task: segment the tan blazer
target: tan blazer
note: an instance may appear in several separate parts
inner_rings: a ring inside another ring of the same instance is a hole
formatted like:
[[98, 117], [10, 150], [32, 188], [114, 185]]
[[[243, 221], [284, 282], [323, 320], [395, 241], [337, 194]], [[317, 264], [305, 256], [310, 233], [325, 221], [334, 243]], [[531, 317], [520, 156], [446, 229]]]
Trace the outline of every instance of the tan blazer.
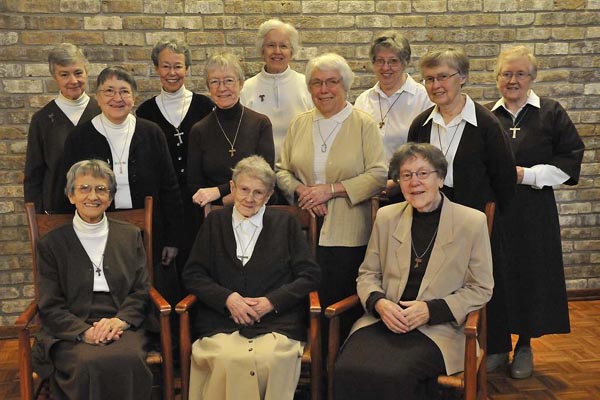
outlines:
[[[423, 301], [438, 299], [444, 299], [457, 322], [434, 325], [426, 324], [417, 328], [435, 342], [442, 352], [448, 375], [464, 370], [464, 342], [463, 325], [469, 312], [480, 308], [490, 300], [492, 293], [493, 283], [491, 250], [485, 215], [479, 211], [453, 203], [445, 197], [439, 223], [439, 228], [430, 259], [416, 299]], [[405, 288], [411, 266], [411, 228], [413, 208], [406, 202], [381, 208], [378, 212], [364, 261], [360, 267], [357, 282], [357, 292], [364, 306], [371, 292], [383, 292], [389, 300], [398, 303]], [[357, 330], [380, 321], [371, 314], [366, 314], [354, 324], [351, 334]]]
[[[371, 225], [370, 206], [369, 199], [384, 189], [387, 178], [387, 167], [385, 163], [382, 141], [375, 122], [370, 116], [361, 110], [353, 109], [352, 113], [343, 123], [332, 145], [328, 156], [325, 174], [327, 183], [341, 182], [349, 197], [339, 197], [327, 201], [328, 214], [325, 216], [319, 239], [320, 246], [342, 246], [351, 247], [364, 246], [368, 241]], [[297, 116], [292, 122], [285, 139], [280, 158], [276, 164], [277, 184], [291, 204], [293, 204], [295, 189], [301, 184], [310, 185], [314, 184], [314, 158], [313, 125], [315, 109]]]

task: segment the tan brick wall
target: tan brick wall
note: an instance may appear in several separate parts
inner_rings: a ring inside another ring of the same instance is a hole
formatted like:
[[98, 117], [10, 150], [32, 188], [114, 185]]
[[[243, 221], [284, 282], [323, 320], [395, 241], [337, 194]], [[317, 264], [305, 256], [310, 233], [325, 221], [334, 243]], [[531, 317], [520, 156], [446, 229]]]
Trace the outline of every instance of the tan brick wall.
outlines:
[[244, 57], [249, 76], [257, 72], [261, 64], [253, 45], [255, 30], [266, 18], [277, 16], [293, 24], [300, 30], [303, 46], [292, 66], [301, 71], [309, 57], [327, 51], [336, 51], [348, 58], [358, 77], [351, 98], [374, 83], [367, 58], [369, 45], [375, 32], [391, 28], [400, 30], [410, 37], [416, 59], [430, 48], [449, 45], [463, 46], [471, 58], [472, 72], [467, 90], [478, 102], [498, 98], [492, 74], [495, 57], [503, 47], [519, 43], [531, 47], [542, 63], [535, 92], [559, 100], [568, 110], [587, 146], [580, 184], [575, 188], [561, 188], [557, 193], [562, 229], [568, 288], [600, 288], [600, 133], [600, 0], [491, 0], [299, 1], [83, 0], [0, 0], [0, 325], [11, 322], [33, 294], [28, 239], [23, 212], [22, 181], [28, 123], [32, 114], [54, 96], [57, 89], [46, 68], [47, 51], [61, 41], [71, 41], [86, 48], [90, 56], [92, 78], [106, 65], [122, 64], [136, 73], [142, 92], [138, 104], [159, 89], [158, 79], [152, 74], [150, 51], [155, 41], [162, 36], [178, 36], [192, 44], [194, 65], [188, 87], [203, 92], [202, 65], [208, 54], [226, 48]]

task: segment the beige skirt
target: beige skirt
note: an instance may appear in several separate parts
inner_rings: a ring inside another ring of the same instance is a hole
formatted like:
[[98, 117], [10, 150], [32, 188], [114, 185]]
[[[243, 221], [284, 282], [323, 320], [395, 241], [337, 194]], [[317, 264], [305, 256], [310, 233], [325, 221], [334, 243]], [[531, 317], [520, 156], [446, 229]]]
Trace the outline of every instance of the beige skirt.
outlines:
[[192, 347], [189, 400], [292, 400], [300, 376], [301, 360], [304, 344], [278, 333], [265, 334], [251, 339], [243, 337], [237, 331], [231, 334], [222, 333], [196, 340]]

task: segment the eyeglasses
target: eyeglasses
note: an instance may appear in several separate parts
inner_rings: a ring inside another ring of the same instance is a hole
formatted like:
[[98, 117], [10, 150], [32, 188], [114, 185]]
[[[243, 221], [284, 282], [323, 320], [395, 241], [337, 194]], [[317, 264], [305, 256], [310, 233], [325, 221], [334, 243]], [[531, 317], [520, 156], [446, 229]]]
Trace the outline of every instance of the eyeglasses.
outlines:
[[222, 83], [226, 88], [231, 88], [235, 86], [236, 82], [238, 82], [238, 80], [234, 78], [229, 77], [222, 80], [216, 79], [210, 79], [208, 82], [208, 86], [212, 88], [219, 88]]
[[110, 189], [102, 185], [100, 185], [93, 187], [94, 186], [84, 184], [77, 187], [77, 189], [80, 193], [85, 194], [90, 194], [93, 190], [97, 196], [101, 197], [105, 197], [109, 195], [110, 191]]
[[310, 87], [314, 89], [320, 88], [324, 85], [328, 88], [333, 88], [337, 86], [341, 81], [341, 79], [331, 78], [324, 81], [318, 80], [319, 79], [311, 80], [309, 83]]
[[513, 78], [513, 75], [515, 77], [517, 81], [521, 81], [525, 79], [530, 76], [531, 76], [531, 74], [523, 71], [519, 71], [515, 73], [511, 71], [506, 71], [499, 74], [502, 80], [509, 81]]
[[378, 67], [382, 67], [387, 64], [390, 68], [395, 68], [401, 65], [402, 64], [401, 60], [393, 58], [388, 60], [379, 58], [374, 60], [373, 59], [373, 64]]
[[291, 50], [291, 46], [290, 45], [286, 43], [281, 43], [269, 42], [264, 44], [264, 47], [269, 49], [272, 50], [279, 48], [280, 51], [286, 51]]
[[458, 71], [452, 74], [440, 74], [434, 77], [432, 76], [428, 76], [423, 78], [422, 83], [425, 85], [432, 85], [436, 80], [441, 83], [441, 82], [445, 82], [452, 77], [460, 73]]
[[245, 197], [252, 196], [253, 200], [259, 201], [263, 200], [267, 196], [268, 192], [261, 190], [251, 190], [247, 187], [240, 187], [236, 186], [236, 192], [240, 195], [245, 198]]
[[113, 88], [107, 88], [109, 89], [99, 90], [107, 97], [112, 98], [116, 96], [116, 93], [120, 95], [122, 99], [124, 99], [132, 97], [132, 93], [131, 91], [127, 89], [123, 89], [117, 90]]
[[413, 172], [409, 171], [406, 171], [400, 172], [399, 176], [399, 180], [404, 181], [409, 181], [411, 180], [413, 175], [415, 175], [419, 181], [421, 181], [426, 180], [432, 173], [436, 173], [439, 171], [435, 170], [420, 170], [418, 171]]

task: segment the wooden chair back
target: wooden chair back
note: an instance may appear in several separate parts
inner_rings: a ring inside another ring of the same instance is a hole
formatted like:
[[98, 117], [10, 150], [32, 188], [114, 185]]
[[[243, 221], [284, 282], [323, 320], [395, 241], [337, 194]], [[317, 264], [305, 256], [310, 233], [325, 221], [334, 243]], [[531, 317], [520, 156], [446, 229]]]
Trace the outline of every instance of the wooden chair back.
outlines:
[[[35, 394], [33, 387], [30, 339], [30, 332], [38, 328], [31, 325], [37, 315], [37, 303], [39, 299], [37, 276], [37, 260], [36, 247], [39, 240], [46, 234], [59, 227], [72, 222], [74, 214], [36, 214], [34, 203], [25, 203], [25, 213], [27, 217], [31, 248], [34, 281], [35, 299], [17, 320], [15, 324], [19, 330], [19, 346], [21, 393], [21, 399], [32, 399]], [[161, 349], [161, 353], [149, 352], [147, 359], [148, 364], [161, 364], [163, 379], [163, 398], [169, 400], [173, 398], [173, 373], [171, 339], [168, 318], [172, 308], [157, 291], [152, 287], [150, 291], [150, 297], [159, 314]], [[153, 235], [152, 231], [153, 215], [153, 200], [152, 196], [146, 196], [143, 209], [123, 210], [107, 212], [108, 217], [135, 225], [141, 230], [146, 256], [146, 265], [151, 283], [153, 282]]]
[[[318, 294], [315, 290], [309, 294], [309, 317], [308, 338], [301, 361], [302, 365], [300, 380], [300, 385], [305, 384], [310, 386], [311, 399], [316, 400], [321, 399], [322, 361], [321, 338], [321, 308]], [[176, 305], [176, 310], [180, 315], [180, 351], [182, 399], [188, 400], [191, 356], [191, 336], [189, 311], [198, 299], [193, 295], [189, 295]], [[271, 205], [267, 208], [282, 210], [294, 215], [305, 233], [312, 254], [316, 259], [317, 239], [317, 220], [307, 210], [303, 210], [295, 206], [281, 205]], [[213, 205], [209, 203], [203, 208], [205, 217], [212, 211], [224, 207], [217, 205]]]

